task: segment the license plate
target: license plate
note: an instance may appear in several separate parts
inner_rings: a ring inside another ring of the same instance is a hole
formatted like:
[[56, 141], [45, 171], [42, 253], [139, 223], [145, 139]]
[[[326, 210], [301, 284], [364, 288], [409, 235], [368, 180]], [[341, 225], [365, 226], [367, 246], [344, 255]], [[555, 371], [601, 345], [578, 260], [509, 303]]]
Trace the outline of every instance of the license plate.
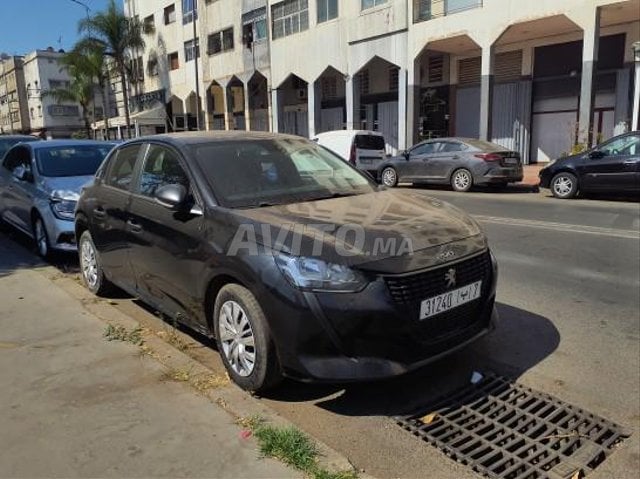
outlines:
[[465, 304], [480, 298], [481, 292], [482, 280], [474, 283], [422, 301], [420, 311], [420, 321], [448, 311]]
[[516, 158], [505, 158], [504, 160], [505, 164], [510, 165], [517, 165], [518, 163], [518, 159]]

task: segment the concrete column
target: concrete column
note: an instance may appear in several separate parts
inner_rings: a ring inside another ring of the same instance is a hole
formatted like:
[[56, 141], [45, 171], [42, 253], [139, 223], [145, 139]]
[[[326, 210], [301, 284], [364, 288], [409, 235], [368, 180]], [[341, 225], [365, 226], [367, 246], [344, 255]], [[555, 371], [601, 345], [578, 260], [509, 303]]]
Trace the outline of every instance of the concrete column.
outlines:
[[346, 115], [347, 119], [346, 126], [348, 130], [360, 129], [360, 95], [358, 79], [356, 75], [350, 75], [345, 84], [346, 92]]
[[311, 138], [315, 136], [317, 131], [320, 129], [321, 117], [321, 92], [320, 81], [319, 79], [314, 82], [310, 82], [308, 85], [308, 123], [309, 137]]
[[281, 92], [277, 89], [272, 89], [271, 92], [270, 115], [271, 121], [271, 132], [280, 132], [280, 124], [279, 117], [281, 109]]
[[212, 121], [213, 117], [213, 113], [212, 108], [213, 101], [211, 98], [210, 86], [208, 86], [203, 89], [204, 95], [204, 118], [205, 128], [208, 132], [213, 129]]
[[640, 130], [640, 42], [636, 42], [633, 44], [635, 72], [634, 83], [634, 87], [631, 131]]
[[244, 84], [243, 85], [244, 111], [245, 123], [245, 127], [246, 131], [251, 131], [251, 118], [250, 111], [249, 92], [248, 83]]
[[398, 72], [398, 147], [399, 151], [405, 150], [407, 143], [407, 102], [408, 98], [407, 91], [408, 87], [407, 76], [407, 68], [400, 68]]
[[583, 48], [581, 89], [580, 100], [578, 132], [578, 143], [584, 144], [588, 146], [591, 145], [592, 131], [593, 111], [595, 99], [595, 84], [599, 46], [600, 18], [600, 11], [597, 7], [592, 13], [583, 26], [584, 31]]
[[482, 47], [481, 76], [480, 107], [480, 118], [479, 127], [480, 139], [491, 141], [492, 137], [491, 127], [492, 123], [493, 86], [494, 80], [494, 64], [495, 54], [493, 45]]
[[409, 147], [416, 143], [419, 135], [419, 125], [418, 125], [420, 109], [420, 69], [416, 67], [416, 62], [414, 61], [410, 63], [407, 73], [408, 82], [407, 93], [407, 102], [406, 147]]
[[229, 89], [228, 85], [222, 86], [223, 90], [224, 110], [224, 116], [225, 130], [233, 130], [232, 119], [229, 110], [229, 104], [230, 106], [229, 97]]

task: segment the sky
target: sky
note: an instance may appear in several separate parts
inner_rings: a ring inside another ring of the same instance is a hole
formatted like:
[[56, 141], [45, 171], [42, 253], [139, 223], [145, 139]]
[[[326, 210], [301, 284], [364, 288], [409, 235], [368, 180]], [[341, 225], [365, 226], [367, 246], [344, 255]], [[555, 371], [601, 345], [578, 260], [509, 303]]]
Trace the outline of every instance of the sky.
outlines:
[[[45, 49], [50, 46], [55, 48], [69, 50], [78, 38], [77, 25], [79, 20], [86, 17], [86, 9], [70, 0], [0, 0], [0, 53], [23, 55], [37, 49]], [[79, 0], [84, 3], [93, 11], [104, 10], [109, 0]], [[116, 0], [117, 5], [122, 5], [122, 0]]]

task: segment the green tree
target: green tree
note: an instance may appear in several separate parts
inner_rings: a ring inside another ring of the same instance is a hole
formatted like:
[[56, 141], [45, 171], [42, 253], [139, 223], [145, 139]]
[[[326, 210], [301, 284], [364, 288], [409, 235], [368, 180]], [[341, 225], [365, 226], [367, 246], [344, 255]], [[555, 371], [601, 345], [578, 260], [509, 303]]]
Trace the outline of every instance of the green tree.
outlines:
[[79, 24], [79, 31], [86, 34], [86, 41], [101, 47], [104, 55], [111, 58], [120, 78], [124, 104], [125, 117], [128, 137], [131, 137], [131, 125], [129, 105], [129, 98], [127, 84], [127, 66], [130, 61], [129, 51], [145, 48], [145, 43], [142, 35], [143, 27], [140, 21], [126, 16], [116, 5], [115, 0], [110, 0], [106, 10], [95, 14], [88, 18], [81, 20]]
[[89, 111], [90, 105], [94, 103], [95, 84], [93, 78], [92, 72], [88, 67], [86, 56], [75, 50], [74, 50], [61, 57], [60, 62], [62, 66], [62, 70], [66, 70], [70, 79], [68, 86], [46, 90], [42, 92], [42, 97], [52, 97], [57, 103], [71, 102], [80, 104], [82, 111], [82, 117], [87, 138], [91, 138], [91, 131], [89, 117]]

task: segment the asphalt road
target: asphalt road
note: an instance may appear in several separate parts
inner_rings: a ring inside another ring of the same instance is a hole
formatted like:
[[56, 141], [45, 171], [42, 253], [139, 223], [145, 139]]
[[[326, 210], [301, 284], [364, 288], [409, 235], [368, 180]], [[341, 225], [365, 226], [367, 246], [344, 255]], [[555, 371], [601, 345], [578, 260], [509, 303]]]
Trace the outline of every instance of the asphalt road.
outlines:
[[[304, 385], [290, 382], [263, 402], [348, 457], [355, 466], [377, 477], [386, 478], [401, 477], [459, 479], [478, 477], [469, 470], [451, 461], [438, 451], [397, 426], [390, 416], [411, 411], [468, 382], [473, 371], [490, 371], [511, 377], [528, 386], [556, 396], [569, 403], [617, 422], [634, 433], [590, 478], [635, 478], [640, 465], [640, 204], [636, 202], [593, 200], [558, 201], [538, 193], [494, 193], [480, 192], [461, 194], [434, 189], [429, 194], [450, 202], [474, 215], [486, 230], [500, 266], [498, 296], [501, 321], [496, 331], [471, 347], [406, 377], [381, 383], [340, 386]], [[216, 370], [222, 368], [219, 359], [206, 339], [192, 334], [197, 345], [187, 352]], [[115, 301], [117, 307], [149, 326], [158, 323], [158, 319], [138, 303], [126, 298]], [[63, 269], [73, 271], [73, 263], [62, 262]]]

